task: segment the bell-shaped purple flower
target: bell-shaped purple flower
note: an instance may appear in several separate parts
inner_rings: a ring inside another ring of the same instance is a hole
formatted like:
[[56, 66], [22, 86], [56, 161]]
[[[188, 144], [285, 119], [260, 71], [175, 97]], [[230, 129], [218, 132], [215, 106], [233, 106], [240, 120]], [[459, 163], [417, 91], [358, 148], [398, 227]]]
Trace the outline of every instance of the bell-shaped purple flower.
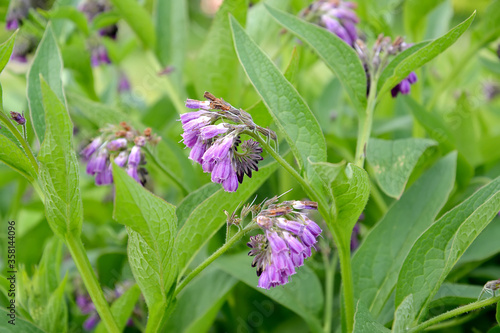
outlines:
[[116, 151], [126, 147], [127, 145], [127, 139], [123, 138], [119, 138], [109, 142], [107, 145], [107, 149], [111, 151]]
[[111, 165], [107, 166], [104, 171], [96, 173], [95, 181], [96, 185], [108, 185], [113, 183], [113, 179], [112, 174]]
[[187, 99], [185, 103], [185, 105], [187, 108], [194, 109], [199, 109], [210, 110], [210, 102], [208, 101], [200, 101], [192, 99]]
[[225, 133], [230, 129], [223, 123], [216, 125], [209, 125], [204, 127], [200, 129], [200, 134], [203, 140], [207, 140], [212, 138], [220, 134], [224, 134]]
[[128, 153], [124, 151], [125, 152], [121, 152], [114, 160], [114, 161], [119, 167], [123, 167], [126, 165], [128, 158]]
[[135, 166], [136, 168], [139, 164], [141, 160], [141, 150], [139, 146], [135, 145], [131, 150], [130, 154], [128, 158], [128, 165]]
[[85, 160], [88, 160], [93, 153], [99, 148], [102, 142], [101, 138], [99, 137], [95, 139], [88, 145], [82, 150], [81, 154]]
[[83, 327], [85, 330], [90, 331], [94, 329], [98, 324], [100, 321], [100, 319], [97, 313], [96, 313], [92, 315], [84, 322]]
[[237, 190], [238, 186], [238, 179], [235, 171], [231, 169], [229, 176], [222, 182], [223, 187], [226, 192], [234, 192]]
[[203, 157], [207, 150], [207, 146], [200, 137], [198, 137], [196, 142], [192, 148], [189, 157], [189, 159], [198, 163], [201, 164], [203, 163]]
[[140, 179], [138, 175], [138, 170], [137, 166], [134, 166], [129, 164], [127, 168], [127, 174], [137, 181], [139, 183], [141, 183]]
[[266, 233], [269, 243], [271, 247], [272, 251], [277, 253], [288, 250], [286, 243], [275, 231], [271, 231], [267, 230]]

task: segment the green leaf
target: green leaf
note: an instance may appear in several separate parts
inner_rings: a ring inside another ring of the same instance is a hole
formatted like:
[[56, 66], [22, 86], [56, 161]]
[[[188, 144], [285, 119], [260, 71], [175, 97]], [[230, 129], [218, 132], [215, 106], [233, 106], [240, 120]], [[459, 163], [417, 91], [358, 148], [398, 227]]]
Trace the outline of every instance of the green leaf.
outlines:
[[41, 145], [38, 157], [40, 164], [39, 175], [40, 183], [45, 195], [45, 209], [47, 220], [54, 233], [62, 237], [68, 234], [79, 236], [82, 228], [83, 212], [79, 183], [79, 164], [72, 145], [73, 133], [73, 127], [65, 106], [50, 87], [43, 77], [40, 77], [42, 103], [45, 110], [45, 139]]
[[382, 79], [378, 82], [379, 91], [379, 95], [381, 95], [388, 91], [405, 78], [414, 70], [425, 64], [434, 58], [456, 42], [461, 35], [469, 28], [476, 14], [474, 12], [468, 19], [461, 23], [441, 37], [434, 40], [428, 44], [422, 47], [417, 51], [410, 54], [404, 60], [398, 59], [399, 63], [395, 67], [390, 64], [385, 68], [380, 78], [388, 78], [384, 80]]
[[392, 328], [392, 333], [402, 333], [407, 332], [407, 329], [411, 323], [411, 322], [414, 317], [413, 299], [413, 295], [409, 294], [403, 301], [396, 310], [394, 322]]
[[60, 101], [65, 101], [63, 90], [61, 77], [63, 67], [62, 58], [51, 24], [49, 23], [46, 28], [44, 35], [36, 51], [32, 64], [27, 75], [28, 80], [27, 87], [27, 95], [29, 104], [30, 114], [35, 133], [41, 144], [44, 140], [46, 122], [44, 108], [42, 102], [42, 93], [40, 83], [40, 76], [43, 76], [52, 90]]
[[[208, 332], [220, 309], [226, 300], [229, 293], [237, 283], [236, 279], [220, 270], [214, 269], [208, 269], [198, 276], [191, 282], [179, 293], [176, 307], [169, 318], [164, 329], [165, 332], [192, 333], [204, 332]], [[193, 300], [196, 300], [196, 306], [193, 306]]]
[[141, 6], [137, 0], [110, 0], [110, 1], [129, 25], [146, 47], [154, 49], [156, 42], [155, 28], [154, 27], [150, 16], [146, 9]]
[[404, 16], [405, 31], [411, 35], [413, 40], [420, 40], [423, 36], [425, 32], [425, 24], [427, 20], [427, 15], [440, 5], [444, 0], [409, 0], [404, 2], [403, 14]]
[[61, 283], [60, 280], [61, 265], [62, 259], [62, 249], [63, 241], [57, 237], [52, 237], [45, 246], [43, 250], [43, 254], [38, 269], [38, 277], [39, 279], [37, 283], [47, 296], [55, 291]]
[[493, 181], [479, 190], [462, 203], [447, 213], [424, 232], [414, 244], [401, 269], [398, 280], [396, 294], [396, 305], [400, 304], [406, 295], [413, 294], [417, 321], [424, 315], [427, 307], [446, 277], [460, 257], [474, 240], [500, 210], [500, 177]]
[[448, 196], [453, 188], [455, 174], [456, 154], [452, 153], [442, 159], [420, 177], [403, 195], [400, 200], [394, 203], [383, 218], [370, 232], [363, 241], [361, 245], [355, 253], [352, 260], [355, 299], [359, 299], [368, 306], [372, 314], [376, 317], [380, 314], [385, 304], [391, 295], [396, 284], [398, 274], [407, 254], [415, 241], [427, 227], [431, 225], [440, 210], [446, 202]]
[[53, 292], [48, 301], [44, 306], [44, 312], [40, 320], [39, 324], [45, 331], [50, 332], [59, 332], [64, 333], [68, 331], [68, 311], [64, 295], [64, 291], [66, 286], [67, 274], [62, 281], [57, 289]]
[[192, 192], [182, 200], [176, 210], [176, 213], [178, 221], [178, 228], [180, 229], [193, 211], [200, 204], [218, 191], [220, 190], [220, 186], [214, 183], [208, 183], [203, 186], [195, 191]]
[[354, 321], [354, 328], [353, 333], [387, 333], [391, 331], [373, 319], [369, 311], [364, 304], [360, 301], [357, 306]]
[[[141, 294], [141, 291], [138, 285], [135, 284], [126, 291], [116, 300], [115, 300], [111, 306], [111, 311], [119, 329], [122, 333], [125, 328], [128, 320], [131, 316], [138, 300]], [[103, 322], [100, 322], [96, 328], [95, 333], [107, 333]]]
[[47, 13], [50, 19], [70, 19], [87, 37], [89, 34], [89, 28], [87, 23], [87, 19], [84, 13], [76, 8], [71, 6], [59, 6]]
[[482, 286], [473, 285], [469, 285], [449, 283], [443, 283], [430, 304], [429, 303], [429, 308], [435, 307], [440, 308], [444, 306], [458, 306], [467, 304], [473, 302], [477, 301], [478, 297], [480, 294], [483, 288]]
[[490, 223], [476, 239], [461, 257], [456, 266], [465, 265], [469, 263], [480, 262], [484, 261], [492, 257], [498, 253], [500, 253], [500, 242], [496, 241], [500, 238], [500, 222], [497, 217], [495, 223]]
[[413, 138], [396, 140], [392, 141], [372, 138], [369, 142], [367, 149], [367, 159], [373, 169], [375, 178], [381, 189], [389, 196], [398, 199], [402, 194], [412, 171], [421, 156], [427, 148], [436, 145], [436, 142], [426, 139]]
[[117, 124], [127, 119], [127, 117], [120, 109], [90, 100], [76, 93], [69, 92], [67, 97], [70, 110], [73, 114], [80, 114], [89, 120], [98, 128], [104, 127], [109, 124]]
[[[323, 308], [324, 299], [321, 284], [318, 278], [310, 268], [306, 266], [301, 267], [293, 277], [289, 283], [283, 286], [267, 290], [257, 287], [258, 282], [258, 278], [255, 272], [255, 268], [250, 267], [252, 259], [245, 253], [235, 254], [237, 255], [224, 256], [215, 261], [215, 265], [227, 273], [235, 277], [249, 286], [294, 312], [303, 318], [308, 325], [311, 332], [322, 332], [321, 325], [318, 319], [317, 315]], [[266, 311], [270, 312], [274, 310], [274, 305], [270, 302], [268, 307], [273, 307]]]
[[31, 162], [23, 151], [13, 142], [4, 135], [0, 134], [0, 161], [4, 163], [13, 169], [18, 172], [31, 182], [33, 182], [37, 177], [36, 172]]
[[32, 323], [22, 318], [17, 315], [14, 321], [15, 325], [8, 323], [12, 319], [8, 316], [11, 314], [2, 307], [0, 310], [0, 316], [4, 319], [0, 321], [0, 333], [10, 333], [14, 332], [33, 333], [46, 333], [42, 329], [36, 326]]
[[294, 16], [266, 5], [267, 9], [278, 22], [311, 46], [316, 53], [320, 56], [339, 79], [347, 92], [358, 112], [364, 111], [366, 107], [366, 92], [367, 86], [366, 75], [362, 64], [354, 49], [335, 35], [323, 28], [306, 22]]
[[369, 198], [370, 190], [370, 185], [368, 176], [366, 171], [353, 164], [349, 163], [335, 180], [332, 187], [333, 196], [335, 201], [331, 208], [332, 214], [335, 218], [333, 222], [335, 225], [328, 224], [330, 230], [338, 229], [341, 244], [336, 245], [341, 246], [346, 250], [350, 247], [350, 242], [352, 231], [359, 217], [363, 211]]
[[240, 22], [244, 24], [246, 19], [248, 6], [248, 0], [226, 0], [222, 4], [216, 14], [211, 27], [205, 39], [205, 41], [197, 57], [196, 69], [198, 73], [203, 73], [203, 75], [198, 75], [195, 84], [198, 92], [208, 91], [229, 101], [239, 96], [239, 91], [235, 91], [235, 87], [241, 84], [242, 79], [239, 74], [239, 68], [238, 63], [231, 40], [231, 31], [230, 27], [229, 12]]
[[332, 189], [332, 184], [337, 177], [345, 168], [345, 161], [337, 164], [333, 164], [328, 162], [321, 162], [313, 163], [315, 162], [310, 162], [313, 169], [316, 174], [321, 180], [323, 183], [321, 188], [324, 196], [330, 198], [331, 201], [334, 201], [334, 197]]
[[274, 64], [250, 38], [235, 19], [231, 17], [231, 26], [233, 34], [235, 48], [241, 63], [247, 75], [272, 115], [276, 124], [284, 136], [297, 160], [300, 168], [305, 169], [309, 180], [315, 184], [319, 184], [315, 178], [307, 158], [314, 162], [326, 162], [326, 143], [320, 127], [316, 119], [304, 100], [293, 86], [285, 78]]
[[172, 66], [176, 69], [169, 75], [174, 77], [173, 81], [180, 87], [182, 80], [182, 74], [185, 60], [189, 34], [188, 23], [188, 8], [186, 0], [174, 0], [168, 1], [156, 0], [154, 13], [155, 17], [155, 27], [157, 39], [155, 51], [160, 62], [164, 67], [168, 66]]
[[12, 53], [15, 41], [17, 35], [17, 31], [10, 36], [8, 40], [1, 44], [0, 45], [0, 73], [1, 73], [9, 61]]
[[177, 226], [175, 207], [149, 192], [138, 183], [121, 168], [113, 164], [113, 178], [116, 185], [113, 218], [118, 222], [127, 226], [129, 236], [128, 245], [128, 255], [131, 268], [135, 278], [143, 293], [150, 311], [167, 306], [170, 298], [168, 294], [170, 289], [174, 284], [177, 277], [178, 266], [177, 261], [177, 254], [174, 247], [174, 237]]
[[201, 248], [216, 232], [221, 226], [225, 224], [227, 218], [223, 211], [233, 212], [241, 202], [243, 205], [257, 189], [273, 174], [277, 167], [277, 163], [273, 162], [259, 168], [258, 172], [253, 173], [252, 178], [244, 181], [235, 193], [225, 192], [222, 188], [208, 197], [195, 208], [194, 208], [177, 234], [175, 244], [181, 273], [184, 271], [194, 256]]

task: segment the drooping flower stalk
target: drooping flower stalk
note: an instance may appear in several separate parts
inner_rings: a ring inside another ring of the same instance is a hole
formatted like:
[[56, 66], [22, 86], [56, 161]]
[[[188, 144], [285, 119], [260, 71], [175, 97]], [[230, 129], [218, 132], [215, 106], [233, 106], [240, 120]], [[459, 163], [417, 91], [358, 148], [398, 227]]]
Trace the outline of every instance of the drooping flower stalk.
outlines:
[[259, 278], [258, 288], [268, 289], [288, 283], [291, 276], [296, 274], [296, 269], [304, 264], [304, 260], [312, 255], [312, 251], [322, 230], [315, 222], [311, 220], [300, 210], [307, 209], [317, 209], [317, 203], [308, 201], [287, 201], [277, 204], [278, 197], [274, 197], [260, 205], [252, 207], [247, 206], [243, 208], [242, 215], [250, 212], [254, 213], [258, 211], [254, 221], [265, 233], [252, 236], [247, 244], [251, 248], [249, 255], [255, 257], [252, 263], [252, 267], [256, 267]]
[[112, 159], [119, 167], [126, 168], [128, 174], [138, 182], [144, 185], [146, 181], [147, 170], [143, 167], [146, 163], [144, 155], [141, 149], [147, 144], [155, 145], [161, 138], [153, 135], [150, 128], [145, 129], [142, 133], [133, 129], [128, 123], [123, 122], [116, 126], [111, 125], [101, 130], [102, 134], [91, 141], [81, 152], [81, 156], [87, 164], [86, 170], [87, 174], [95, 176], [95, 181], [96, 185], [107, 185], [113, 183], [112, 170]]
[[[310, 22], [320, 25], [337, 36], [356, 50], [363, 63], [366, 72], [367, 80], [367, 96], [369, 93], [370, 85], [370, 81], [381, 72], [388, 62], [388, 58], [397, 54], [403, 51], [411, 45], [405, 43], [401, 37], [396, 38], [391, 44], [391, 38], [380, 35], [375, 44], [370, 52], [364, 43], [358, 36], [356, 25], [360, 22], [355, 12], [357, 4], [352, 2], [339, 0], [320, 0], [313, 3], [300, 13], [301, 17]], [[412, 72], [391, 90], [392, 97], [396, 97], [399, 93], [404, 94], [409, 94], [411, 85], [417, 82], [416, 72]]]
[[216, 183], [220, 183], [227, 192], [237, 191], [238, 183], [242, 183], [245, 173], [248, 177], [252, 177], [252, 171], [258, 171], [258, 163], [262, 158], [262, 149], [257, 141], [249, 139], [241, 143], [241, 135], [246, 131], [258, 131], [271, 138], [276, 139], [275, 133], [270, 130], [257, 126], [250, 115], [241, 109], [236, 109], [228, 103], [206, 92], [204, 96], [208, 100], [202, 101], [188, 99], [185, 104], [189, 109], [200, 109], [197, 111], [181, 114], [180, 119], [184, 131], [182, 135], [184, 144], [191, 149], [189, 158], [202, 166], [204, 172], [211, 173], [211, 180]]

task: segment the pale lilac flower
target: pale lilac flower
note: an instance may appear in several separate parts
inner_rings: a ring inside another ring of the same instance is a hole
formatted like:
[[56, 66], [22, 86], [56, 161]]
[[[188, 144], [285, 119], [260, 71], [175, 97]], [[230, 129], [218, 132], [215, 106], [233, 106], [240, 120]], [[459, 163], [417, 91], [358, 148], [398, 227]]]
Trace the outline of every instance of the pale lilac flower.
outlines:
[[[297, 200], [293, 202], [284, 202], [278, 205], [270, 204], [266, 208], [264, 204], [255, 220], [265, 234], [261, 234], [251, 237], [247, 244], [251, 249], [249, 255], [255, 257], [252, 263], [252, 267], [256, 267], [259, 278], [258, 287], [267, 289], [288, 283], [291, 276], [296, 273], [296, 268], [301, 267], [304, 263], [304, 259], [310, 257], [312, 253], [311, 248], [313, 248], [321, 231], [318, 225], [302, 213], [293, 211], [293, 206], [295, 202], [300, 206]], [[287, 215], [294, 221], [289, 221], [281, 217], [278, 217], [273, 213], [286, 207]], [[317, 207], [317, 204], [309, 202], [309, 206], [313, 206]]]
[[114, 161], [118, 167], [125, 168], [130, 176], [143, 185], [146, 183], [147, 170], [142, 166], [146, 164], [141, 148], [148, 143], [155, 144], [159, 139], [152, 133], [150, 128], [145, 129], [143, 133], [138, 132], [126, 123], [122, 122], [119, 126], [109, 126], [101, 130], [102, 135], [96, 138], [81, 151], [82, 158], [87, 163], [86, 170], [87, 174], [95, 176], [95, 181], [96, 185], [108, 185], [113, 183], [112, 166], [112, 161]]
[[11, 19], [7, 19], [6, 26], [6, 30], [14, 30], [18, 29], [20, 25], [18, 20], [13, 18]]
[[[187, 148], [191, 148], [189, 158], [193, 161], [201, 164], [204, 172], [212, 173], [211, 180], [222, 185], [225, 191], [232, 192], [236, 191], [240, 182], [242, 184], [244, 173], [251, 177], [253, 170], [258, 171], [257, 163], [261, 160], [262, 149], [256, 141], [248, 140], [241, 144], [240, 135], [246, 130], [253, 130], [258, 129], [266, 133], [271, 132], [254, 125], [250, 115], [242, 110], [237, 110], [221, 99], [217, 99], [209, 93], [205, 93], [206, 101], [199, 101], [191, 99], [186, 100], [186, 107], [202, 109], [197, 111], [181, 114], [180, 119], [184, 131], [182, 135], [183, 141]], [[223, 122], [216, 124], [220, 120], [225, 120], [233, 123]]]
[[127, 146], [128, 141], [124, 138], [119, 138], [109, 142], [107, 145], [107, 149], [111, 151], [116, 151], [121, 149]]

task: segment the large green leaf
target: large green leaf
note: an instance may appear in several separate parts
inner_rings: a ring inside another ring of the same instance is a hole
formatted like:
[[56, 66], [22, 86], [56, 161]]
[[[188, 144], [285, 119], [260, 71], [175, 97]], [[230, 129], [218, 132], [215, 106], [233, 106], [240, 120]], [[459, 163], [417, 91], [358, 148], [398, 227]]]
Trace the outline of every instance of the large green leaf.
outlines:
[[14, 332], [33, 333], [46, 333], [42, 329], [36, 326], [30, 322], [25, 320], [26, 319], [20, 318], [18, 314], [14, 321], [15, 325], [8, 322], [12, 319], [8, 316], [11, 314], [2, 307], [0, 310], [0, 315], [4, 319], [0, 321], [0, 333], [10, 333]]
[[48, 222], [55, 234], [63, 237], [68, 234], [79, 236], [82, 228], [83, 212], [79, 183], [79, 164], [72, 145], [73, 133], [73, 127], [68, 113], [65, 106], [43, 78], [40, 78], [43, 107], [45, 111], [45, 138], [41, 145], [38, 157], [40, 164], [39, 175], [40, 183], [45, 195], [45, 211]]
[[476, 301], [482, 290], [482, 286], [474, 285], [470, 285], [450, 283], [443, 283], [431, 302], [429, 306], [430, 308], [435, 307], [441, 308], [444, 306], [455, 306], [464, 305]]
[[155, 27], [157, 39], [155, 51], [160, 62], [164, 67], [169, 66], [173, 66], [175, 70], [169, 75], [176, 79], [172, 80], [179, 86], [181, 85], [187, 46], [188, 42], [188, 8], [186, 0], [172, 0], [170, 1], [156, 0], [154, 13], [155, 17]]
[[155, 29], [150, 16], [146, 9], [141, 6], [137, 0], [110, 0], [112, 3], [139, 38], [145, 46], [152, 49], [155, 47], [156, 41]]
[[115, 203], [113, 217], [116, 221], [127, 226], [129, 236], [128, 243], [128, 255], [131, 268], [135, 278], [142, 291], [151, 313], [155, 311], [164, 311], [170, 299], [169, 291], [175, 283], [178, 269], [176, 251], [174, 247], [174, 237], [177, 226], [177, 222], [175, 214], [175, 207], [149, 192], [138, 183], [121, 168], [113, 164], [113, 176], [116, 188], [115, 193]]
[[[138, 300], [141, 294], [141, 291], [138, 285], [135, 284], [126, 291], [116, 300], [115, 300], [111, 306], [111, 311], [119, 329], [122, 333], [125, 328], [128, 320], [131, 316]], [[96, 328], [95, 333], [105, 333], [106, 331], [104, 324], [101, 321]]]
[[[349, 251], [351, 235], [354, 227], [365, 207], [369, 197], [370, 191], [370, 185], [368, 176], [366, 171], [352, 164], [348, 164], [335, 180], [332, 186], [333, 196], [335, 200], [331, 207], [331, 214], [335, 219], [329, 222], [329, 226], [332, 232], [337, 229], [340, 243], [336, 245], [342, 247], [345, 251]], [[335, 224], [331, 226], [330, 222]]]
[[364, 304], [360, 301], [358, 303], [354, 319], [354, 328], [353, 333], [387, 333], [391, 331], [373, 319], [369, 311]]
[[183, 272], [194, 256], [201, 248], [216, 232], [221, 226], [225, 224], [227, 218], [223, 211], [233, 212], [241, 202], [243, 205], [250, 197], [267, 179], [277, 169], [277, 162], [273, 162], [260, 168], [258, 172], [253, 173], [252, 178], [244, 181], [235, 193], [226, 192], [221, 189], [209, 196], [194, 209], [186, 220], [176, 236], [175, 245], [177, 253], [180, 270]]
[[399, 271], [404, 260], [412, 245], [425, 229], [432, 224], [436, 216], [445, 203], [454, 183], [455, 174], [456, 154], [452, 153], [440, 160], [417, 180], [389, 210], [379, 223], [372, 229], [354, 255], [352, 261], [355, 298], [361, 300], [375, 316], [379, 315], [394, 289]]
[[493, 181], [479, 190], [462, 203], [447, 213], [424, 232], [414, 244], [401, 269], [398, 280], [396, 294], [396, 305], [400, 304], [407, 295], [414, 294], [414, 306], [417, 314], [415, 320], [419, 321], [425, 313], [427, 307], [446, 277], [460, 257], [474, 240], [489, 223], [500, 209], [500, 177]]
[[[220, 270], [214, 269], [209, 269], [201, 274], [194, 280], [187, 285], [179, 294], [176, 306], [168, 320], [164, 329], [166, 332], [189, 333], [208, 332], [214, 321], [220, 308], [226, 300], [228, 294], [237, 283], [236, 279]], [[193, 304], [193, 300], [196, 300], [196, 305]]]
[[0, 73], [1, 73], [9, 61], [13, 50], [14, 44], [16, 38], [17, 32], [16, 32], [10, 36], [8, 40], [1, 44], [0, 45]]
[[202, 75], [197, 74], [195, 84], [197, 91], [201, 92], [208, 91], [229, 101], [230, 101], [241, 93], [234, 88], [242, 81], [238, 74], [239, 70], [238, 63], [231, 40], [231, 32], [229, 18], [229, 13], [235, 17], [240, 23], [245, 24], [248, 6], [248, 0], [225, 0], [216, 14], [211, 27], [206, 37], [203, 45], [199, 53], [196, 68], [198, 73], [202, 73]]
[[218, 191], [220, 190], [220, 186], [214, 183], [209, 183], [192, 192], [181, 201], [176, 210], [176, 213], [178, 221], [178, 228], [180, 229], [193, 211], [200, 204]]
[[35, 133], [40, 143], [44, 142], [46, 115], [42, 102], [42, 92], [40, 84], [40, 76], [43, 76], [51, 89], [60, 101], [65, 101], [64, 96], [61, 77], [63, 68], [62, 58], [51, 24], [46, 27], [44, 35], [38, 47], [29, 71], [27, 75], [28, 80], [27, 85], [27, 95], [29, 104], [30, 114]]
[[436, 142], [426, 139], [413, 138], [396, 140], [392, 141], [372, 138], [369, 142], [367, 149], [367, 160], [373, 169], [375, 178], [381, 189], [389, 196], [395, 198], [399, 198], [402, 194], [412, 171], [421, 156], [428, 147], [436, 145]]
[[402, 333], [406, 332], [414, 316], [413, 299], [413, 295], [409, 294], [403, 301], [396, 310], [394, 317], [394, 322], [392, 328], [392, 332], [397, 333]]
[[469, 28], [475, 16], [474, 12], [468, 19], [461, 23], [441, 37], [434, 40], [428, 44], [418, 49], [418, 51], [411, 53], [403, 60], [397, 57], [398, 65], [394, 67], [389, 64], [382, 73], [381, 78], [378, 84], [380, 94], [385, 93], [399, 83], [403, 79], [407, 77], [412, 71], [420, 67], [434, 58], [456, 42], [461, 35]]
[[33, 180], [37, 178], [36, 172], [31, 162], [23, 151], [12, 141], [2, 134], [0, 134], [0, 161], [4, 163], [13, 169], [18, 172], [30, 181], [33, 182]]
[[40, 327], [48, 332], [55, 332], [66, 333], [68, 330], [68, 311], [67, 307], [64, 293], [66, 285], [67, 277], [66, 275], [58, 287], [46, 301], [47, 303], [43, 305], [43, 314], [39, 322]]
[[273, 17], [282, 25], [311, 46], [337, 76], [346, 90], [358, 112], [362, 112], [366, 107], [366, 94], [367, 86], [366, 75], [362, 64], [354, 49], [335, 35], [323, 28], [309, 23], [289, 14], [266, 5], [266, 7]]
[[[311, 269], [306, 266], [300, 267], [289, 283], [281, 287], [274, 288], [267, 290], [257, 287], [258, 279], [255, 270], [251, 265], [252, 260], [245, 252], [240, 254], [221, 257], [214, 263], [221, 269], [231, 275], [280, 304], [295, 312], [305, 320], [308, 325], [311, 332], [322, 332], [321, 326], [319, 321], [317, 315], [323, 308], [324, 299], [321, 284], [318, 278]], [[274, 304], [270, 304], [274, 310]]]
[[233, 34], [235, 48], [241, 63], [247, 75], [272, 115], [276, 124], [287, 141], [301, 168], [306, 170], [308, 179], [315, 185], [322, 184], [314, 176], [309, 161], [316, 162], [326, 161], [326, 143], [320, 127], [315, 117], [304, 100], [293, 86], [282, 74], [269, 58], [250, 38], [241, 26], [235, 19], [231, 17], [231, 26]]

